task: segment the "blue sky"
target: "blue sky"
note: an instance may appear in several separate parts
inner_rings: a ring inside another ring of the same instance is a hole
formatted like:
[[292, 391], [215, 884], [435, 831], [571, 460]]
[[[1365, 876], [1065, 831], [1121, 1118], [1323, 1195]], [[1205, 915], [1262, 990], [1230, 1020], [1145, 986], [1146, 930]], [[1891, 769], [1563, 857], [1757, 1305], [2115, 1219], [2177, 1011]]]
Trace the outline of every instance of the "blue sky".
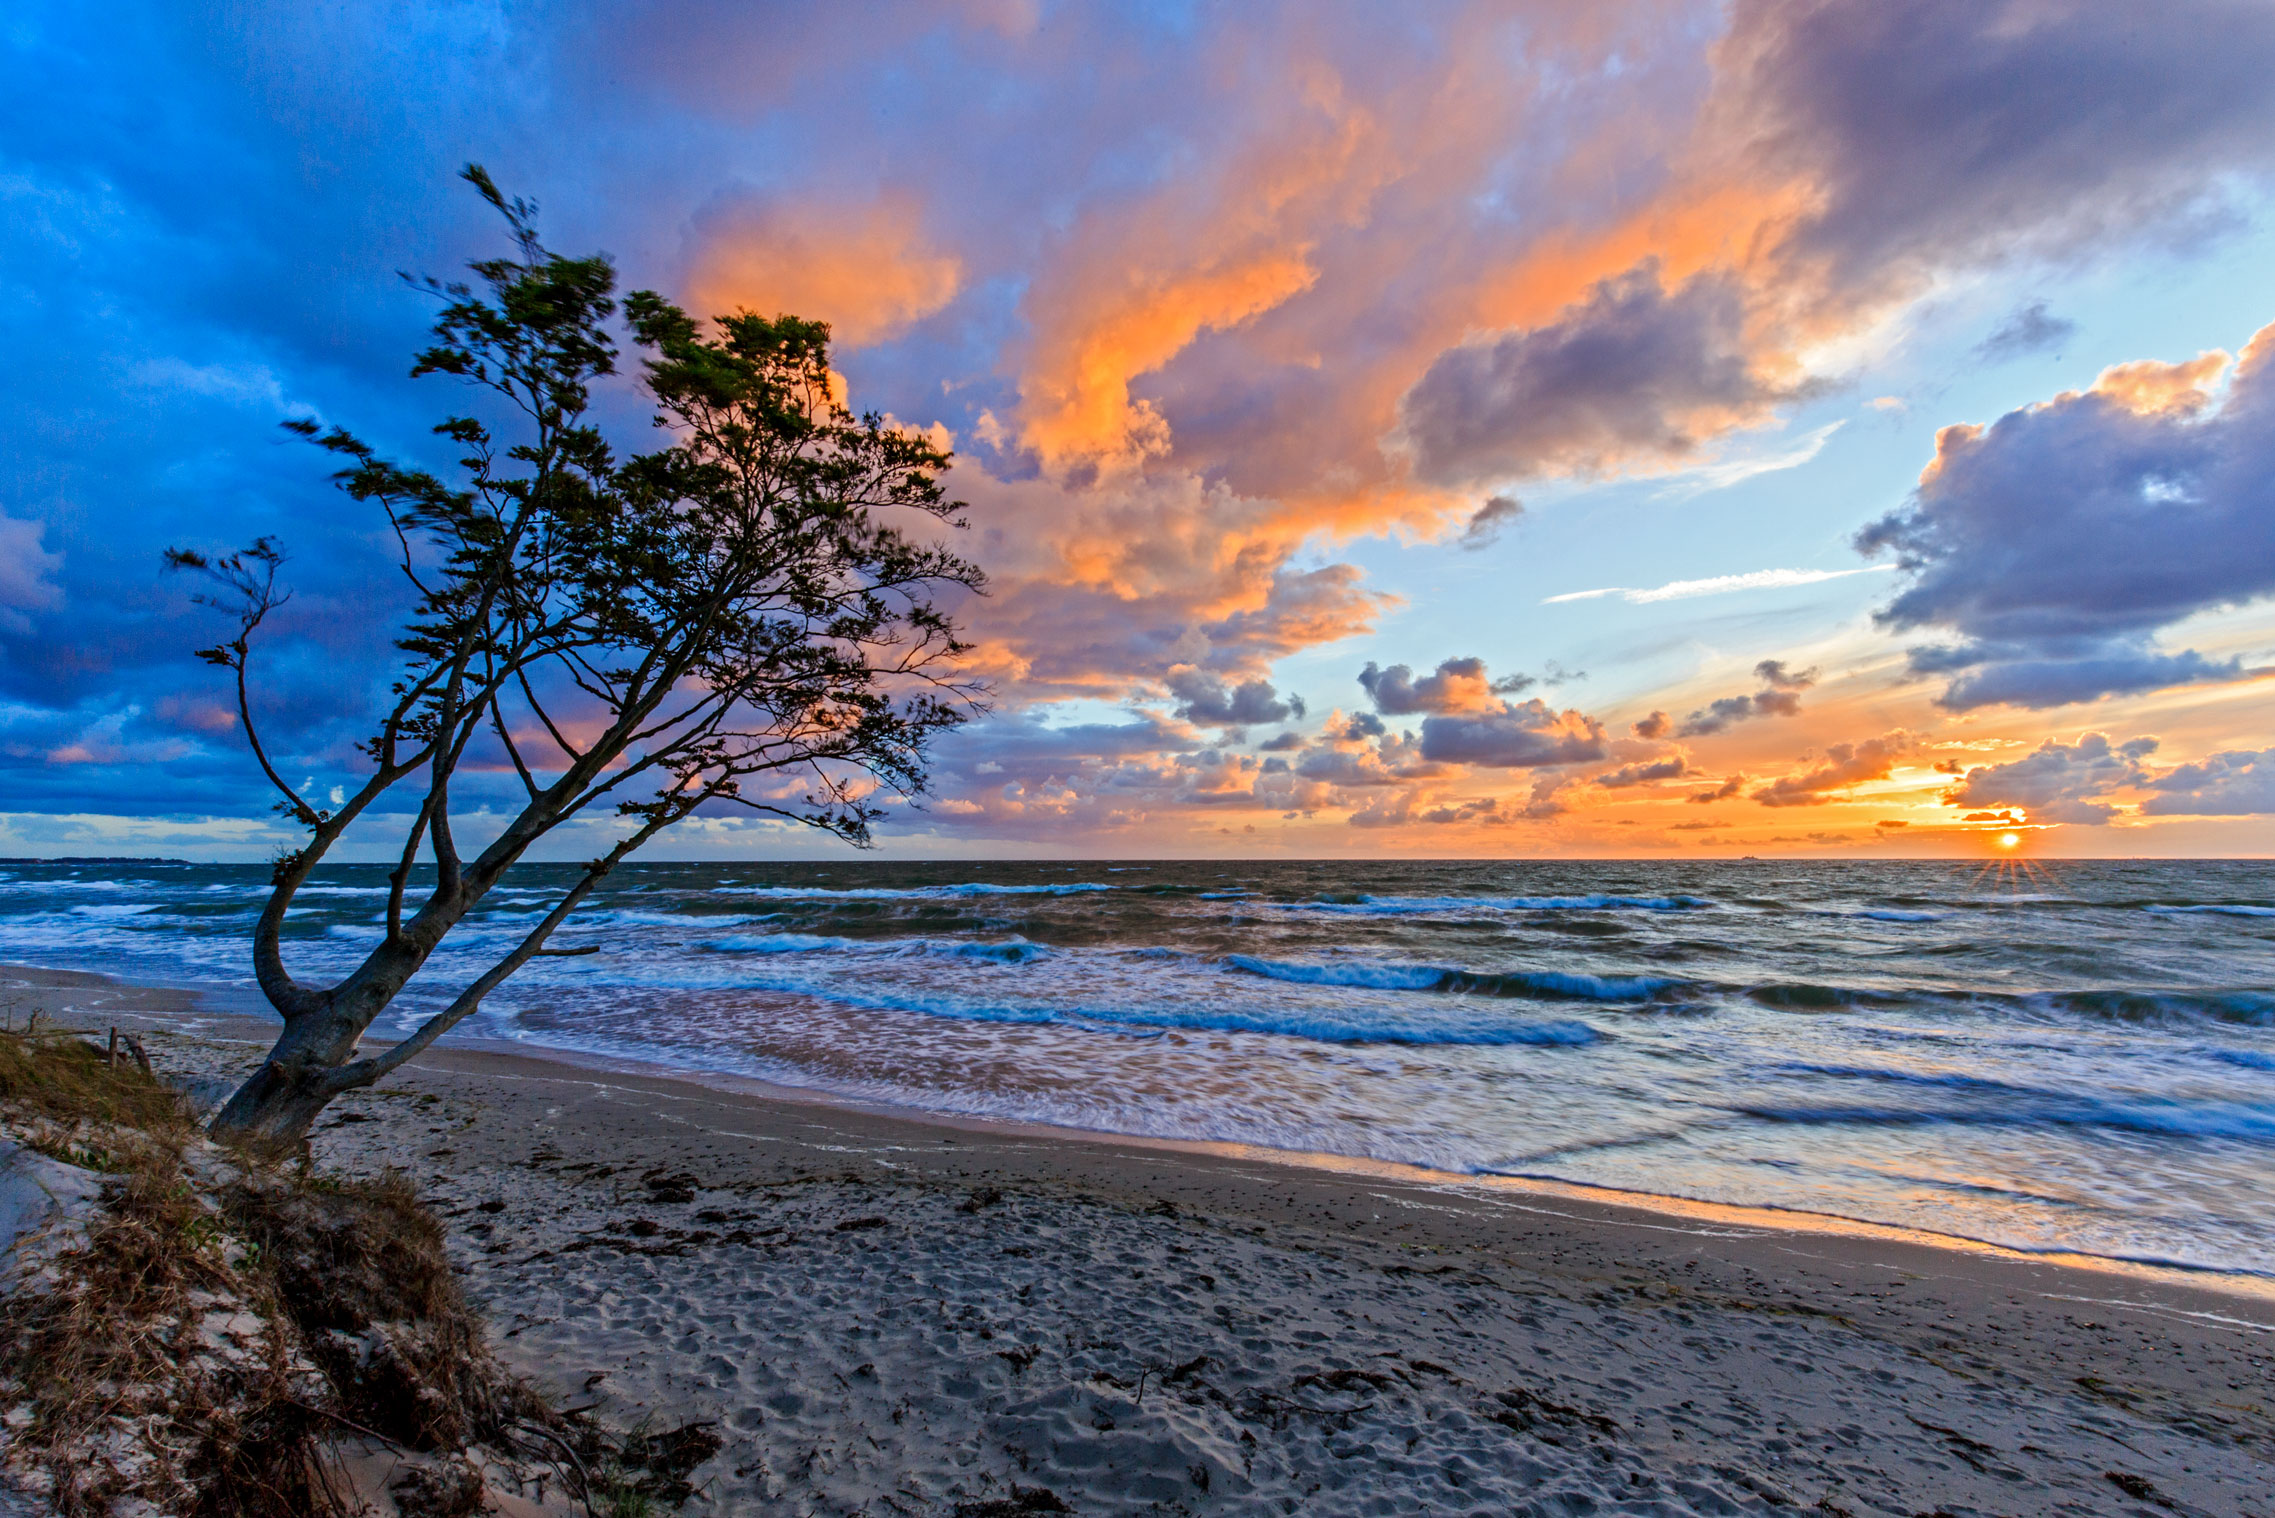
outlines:
[[[854, 402], [953, 439], [977, 558], [998, 587], [968, 618], [999, 709], [943, 748], [934, 804], [885, 830], [893, 853], [1980, 853], [2011, 833], [2042, 854], [2266, 853], [2275, 836], [2266, 668], [2275, 664], [2275, 340], [2268, 173], [2275, 156], [2275, 14], [2260, 4], [2188, 3], [2155, 19], [2088, 3], [1083, 6], [975, 0], [952, 6], [401, 5], [350, 9], [23, 6], [0, 29], [0, 660], [0, 853], [159, 852], [259, 858], [281, 842], [200, 645], [212, 623], [158, 567], [162, 547], [283, 540], [297, 598], [264, 657], [267, 720], [314, 795], [354, 773], [344, 741], [386, 678], [393, 585], [375, 525], [276, 424], [315, 415], [415, 459], [453, 397], [404, 376], [431, 310], [396, 272], [447, 272], [500, 246], [494, 220], [453, 177], [470, 160], [541, 203], [548, 239], [703, 309], [794, 310], [832, 320]], [[700, 820], [663, 852], [813, 852], [826, 844], [764, 824]], [[1231, 694], [1261, 682], [1305, 715], [1231, 726]], [[628, 387], [605, 405], [635, 441], [646, 414]], [[1410, 672], [1396, 701], [1358, 680], [1367, 665]]]

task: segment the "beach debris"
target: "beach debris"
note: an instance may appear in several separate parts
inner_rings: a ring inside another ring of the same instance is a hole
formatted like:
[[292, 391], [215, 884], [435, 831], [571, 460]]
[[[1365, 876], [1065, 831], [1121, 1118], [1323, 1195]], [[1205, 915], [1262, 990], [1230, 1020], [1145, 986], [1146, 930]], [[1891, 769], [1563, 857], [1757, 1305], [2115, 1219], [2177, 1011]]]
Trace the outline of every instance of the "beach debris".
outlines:
[[388, 1488], [403, 1518], [476, 1518], [487, 1510], [485, 1484], [479, 1472], [459, 1461], [442, 1464], [411, 1466]]
[[1208, 1364], [1209, 1358], [1208, 1354], [1203, 1354], [1161, 1373], [1161, 1382], [1166, 1386], [1173, 1386], [1195, 1375]]
[[2110, 1470], [2103, 1473], [2105, 1479], [2129, 1496], [2139, 1500], [2149, 1501], [2169, 1509], [2176, 1506], [2172, 1499], [2163, 1494], [2146, 1478], [2120, 1471]]
[[955, 1508], [955, 1518], [1020, 1518], [1034, 1514], [1065, 1514], [1073, 1511], [1056, 1493], [1043, 1486], [1025, 1486], [1013, 1482], [1010, 1496], [962, 1503]]
[[[643, 1422], [606, 1449], [604, 1471], [595, 1484], [612, 1495], [623, 1494], [673, 1506], [686, 1502], [696, 1491], [689, 1479], [695, 1470], [719, 1451], [723, 1442], [713, 1421], [700, 1420], [657, 1431]], [[605, 1511], [624, 1511], [628, 1505], [621, 1504]]]
[[1003, 1193], [994, 1187], [981, 1187], [972, 1191], [956, 1210], [960, 1213], [973, 1214], [1003, 1201]]
[[1545, 1398], [1522, 1387], [1493, 1394], [1493, 1400], [1500, 1405], [1500, 1410], [1489, 1415], [1490, 1419], [1515, 1431], [1531, 1433], [1554, 1443], [1553, 1437], [1542, 1432], [1540, 1425], [1544, 1423], [1564, 1428], [1586, 1427], [1604, 1435], [1618, 1437], [1620, 1425], [1609, 1417]]

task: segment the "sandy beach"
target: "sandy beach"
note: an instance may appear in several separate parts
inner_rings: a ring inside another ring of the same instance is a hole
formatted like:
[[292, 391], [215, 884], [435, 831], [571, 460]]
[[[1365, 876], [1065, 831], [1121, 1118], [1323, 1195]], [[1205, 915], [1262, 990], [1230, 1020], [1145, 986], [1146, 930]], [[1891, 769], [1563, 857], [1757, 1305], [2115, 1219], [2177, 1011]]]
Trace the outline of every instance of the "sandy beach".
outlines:
[[[358, 1173], [400, 1167], [448, 1220], [452, 1248], [506, 1362], [560, 1398], [621, 1426], [714, 1419], [725, 1446], [697, 1472], [690, 1513], [1426, 1512], [2274, 1513], [2275, 1295], [2229, 1278], [2086, 1266], [1835, 1223], [1098, 1136], [949, 1122], [653, 1073], [589, 1069], [492, 1050], [445, 1050], [332, 1107], [313, 1140], [318, 1164]], [[10, 1010], [141, 1030], [162, 1070], [219, 1077], [248, 1067], [268, 1041], [260, 1023], [199, 1006], [194, 996], [59, 972], [11, 968], [0, 979]]]

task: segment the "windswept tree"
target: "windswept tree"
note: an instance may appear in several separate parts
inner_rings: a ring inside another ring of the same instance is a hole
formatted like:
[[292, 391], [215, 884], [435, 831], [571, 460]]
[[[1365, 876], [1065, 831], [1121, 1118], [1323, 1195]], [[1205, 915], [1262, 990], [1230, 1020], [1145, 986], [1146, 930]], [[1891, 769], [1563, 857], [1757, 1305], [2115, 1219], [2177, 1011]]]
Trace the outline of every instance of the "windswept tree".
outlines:
[[[226, 557], [174, 549], [167, 562], [207, 581], [198, 598], [235, 618], [235, 635], [200, 656], [234, 675], [237, 710], [256, 762], [308, 839], [278, 861], [252, 943], [258, 984], [285, 1024], [267, 1059], [212, 1121], [215, 1136], [273, 1153], [295, 1149], [332, 1097], [383, 1078], [466, 1017], [534, 955], [617, 863], [698, 809], [747, 808], [867, 844], [883, 794], [924, 791], [928, 742], [975, 711], [983, 692], [956, 673], [963, 645], [939, 601], [947, 591], [982, 589], [978, 568], [937, 545], [938, 524], [963, 525], [938, 480], [951, 457], [925, 439], [845, 408], [829, 366], [826, 323], [739, 313], [704, 326], [651, 291], [626, 296], [621, 314], [644, 357], [640, 379], [669, 445], [620, 458], [591, 418], [592, 386], [616, 368], [614, 271], [606, 257], [562, 258], [542, 246], [527, 202], [507, 199], [477, 165], [464, 175], [509, 224], [514, 255], [472, 264], [473, 284], [428, 282], [442, 309], [411, 375], [448, 375], [486, 394], [496, 422], [452, 415], [435, 430], [462, 454], [449, 477], [388, 461], [349, 432], [287, 424], [344, 462], [337, 483], [391, 524], [411, 605], [395, 641], [401, 664], [335, 808], [319, 809], [288, 781], [257, 723], [255, 647], [279, 605], [282, 550], [268, 538]], [[524, 937], [398, 1043], [366, 1052], [361, 1038], [450, 933], [530, 848], [567, 823], [614, 814], [613, 838]], [[350, 829], [398, 823], [403, 831], [378, 943], [352, 972], [328, 986], [301, 981], [286, 964], [280, 932], [296, 893]], [[487, 846], [465, 858], [453, 814], [455, 782], [475, 766], [513, 775], [517, 807]]]

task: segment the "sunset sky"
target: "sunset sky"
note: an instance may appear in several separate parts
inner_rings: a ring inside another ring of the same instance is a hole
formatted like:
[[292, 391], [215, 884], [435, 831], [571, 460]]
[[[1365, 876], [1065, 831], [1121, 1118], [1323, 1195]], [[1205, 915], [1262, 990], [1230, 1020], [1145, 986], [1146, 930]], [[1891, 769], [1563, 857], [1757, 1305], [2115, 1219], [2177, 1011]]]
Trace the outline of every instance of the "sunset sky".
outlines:
[[[883, 832], [891, 855], [1976, 855], [2269, 854], [2275, 833], [2275, 6], [2260, 0], [1837, 0], [1833, 3], [965, 4], [32, 4], [0, 26], [0, 851], [261, 858], [283, 841], [201, 645], [215, 629], [159, 552], [280, 537], [296, 594], [268, 664], [285, 767], [318, 794], [352, 772], [348, 746], [387, 675], [388, 543], [279, 421], [311, 415], [424, 461], [453, 393], [405, 374], [433, 308], [399, 279], [501, 251], [496, 221], [453, 176], [470, 159], [540, 205], [548, 239], [709, 313], [746, 307], [829, 319], [853, 404], [947, 436], [992, 596], [965, 609], [998, 709], [941, 748], [933, 799]], [[653, 855], [823, 855], [843, 846], [761, 822], [698, 818]], [[640, 446], [647, 416], [628, 387], [605, 405]]]

